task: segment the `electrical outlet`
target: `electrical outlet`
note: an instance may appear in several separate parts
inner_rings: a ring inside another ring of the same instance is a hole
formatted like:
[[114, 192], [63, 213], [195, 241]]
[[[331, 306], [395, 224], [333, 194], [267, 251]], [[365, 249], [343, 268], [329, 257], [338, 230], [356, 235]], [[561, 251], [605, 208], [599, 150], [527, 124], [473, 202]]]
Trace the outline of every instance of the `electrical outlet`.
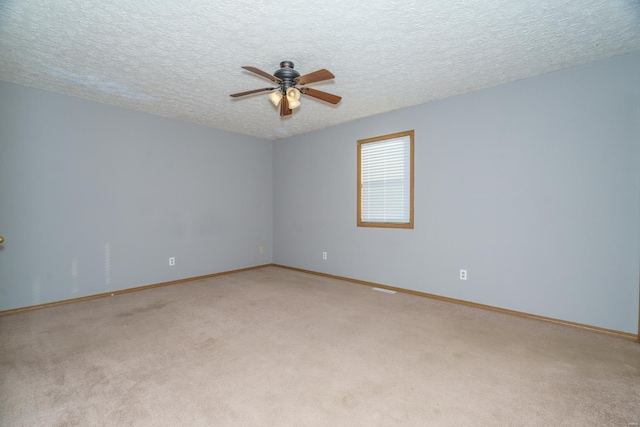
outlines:
[[175, 264], [175, 257], [170, 257], [169, 260], [169, 264], [170, 266], [174, 266]]
[[465, 270], [461, 269], [460, 272], [460, 280], [467, 280], [467, 270]]
[[265, 247], [261, 246], [259, 248], [259, 253], [262, 254], [264, 253], [264, 248]]
[[327, 260], [327, 252], [323, 252], [322, 254], [322, 258], [323, 260]]

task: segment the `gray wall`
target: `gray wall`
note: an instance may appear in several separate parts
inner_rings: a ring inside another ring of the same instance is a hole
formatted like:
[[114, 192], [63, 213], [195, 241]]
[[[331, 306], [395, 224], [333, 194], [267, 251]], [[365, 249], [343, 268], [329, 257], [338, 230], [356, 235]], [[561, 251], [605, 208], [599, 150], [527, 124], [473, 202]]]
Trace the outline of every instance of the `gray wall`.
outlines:
[[[273, 198], [272, 173], [272, 142], [234, 134], [96, 103], [0, 82], [0, 232], [7, 240], [0, 248], [0, 310], [22, 307], [263, 264], [272, 262]], [[176, 256], [176, 265], [169, 268], [168, 259]], [[259, 255], [259, 245], [265, 246], [265, 254]]]
[[[607, 328], [636, 333], [638, 323], [640, 139], [637, 110], [640, 97], [640, 52], [596, 63], [372, 117], [274, 143], [274, 263], [363, 280]], [[410, 129], [415, 129], [415, 230], [356, 228], [356, 140]], [[459, 269], [468, 269], [469, 280], [459, 281]], [[328, 260], [322, 261], [321, 252], [328, 251]]]

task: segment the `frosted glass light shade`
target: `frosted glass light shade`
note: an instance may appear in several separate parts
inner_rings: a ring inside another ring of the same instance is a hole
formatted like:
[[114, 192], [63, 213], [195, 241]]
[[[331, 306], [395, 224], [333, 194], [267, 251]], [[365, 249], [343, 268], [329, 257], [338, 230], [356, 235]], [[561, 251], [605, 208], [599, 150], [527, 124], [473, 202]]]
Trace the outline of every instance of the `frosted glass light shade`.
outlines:
[[292, 109], [296, 108], [300, 106], [300, 92], [298, 89], [294, 88], [288, 88], [286, 92], [289, 108]]
[[296, 88], [295, 88], [292, 87], [287, 89], [286, 93], [289, 101], [296, 100], [296, 101], [299, 100], [300, 96], [300, 91]]
[[283, 96], [279, 91], [273, 91], [269, 96], [270, 101], [276, 106], [278, 106]]

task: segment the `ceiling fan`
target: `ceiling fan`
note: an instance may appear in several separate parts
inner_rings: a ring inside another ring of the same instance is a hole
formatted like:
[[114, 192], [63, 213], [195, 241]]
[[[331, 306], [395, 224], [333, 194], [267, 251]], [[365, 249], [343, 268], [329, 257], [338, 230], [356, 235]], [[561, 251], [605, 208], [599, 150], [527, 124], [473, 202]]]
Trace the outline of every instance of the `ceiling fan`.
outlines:
[[301, 76], [298, 71], [294, 70], [294, 64], [290, 61], [283, 61], [279, 64], [281, 68], [272, 75], [252, 66], [242, 66], [242, 68], [259, 75], [279, 85], [275, 87], [270, 87], [232, 94], [231, 97], [239, 97], [261, 92], [273, 92], [268, 96], [273, 104], [280, 107], [280, 116], [284, 117], [292, 114], [292, 110], [300, 106], [300, 98], [301, 94], [313, 97], [332, 104], [336, 104], [341, 101], [341, 97], [329, 93], [314, 89], [305, 87], [298, 88], [297, 86], [305, 86], [306, 84], [333, 79], [335, 77], [332, 73], [325, 69], [321, 69]]

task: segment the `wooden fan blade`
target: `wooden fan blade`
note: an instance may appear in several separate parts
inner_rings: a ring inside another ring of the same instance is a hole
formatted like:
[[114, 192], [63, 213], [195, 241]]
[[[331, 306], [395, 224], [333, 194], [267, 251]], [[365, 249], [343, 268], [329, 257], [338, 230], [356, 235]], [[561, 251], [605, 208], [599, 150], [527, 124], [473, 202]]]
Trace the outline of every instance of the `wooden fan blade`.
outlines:
[[272, 75], [257, 68], [250, 66], [242, 66], [241, 68], [257, 74], [278, 84], [282, 82], [282, 80]]
[[300, 76], [297, 80], [297, 84], [304, 85], [310, 83], [322, 81], [332, 79], [336, 77], [329, 71], [325, 69], [321, 69], [311, 73]]
[[248, 91], [239, 93], [232, 94], [229, 96], [234, 97], [239, 97], [255, 93], [267, 91], [271, 91], [277, 89], [277, 88], [272, 87], [270, 88], [265, 88], [253, 90]]
[[280, 116], [282, 117], [287, 116], [292, 114], [292, 110], [289, 107], [288, 99], [285, 95], [281, 100], [280, 107]]
[[336, 104], [341, 101], [341, 97], [336, 95], [321, 91], [311, 88], [301, 88], [300, 91], [304, 94], [328, 102], [332, 104]]

